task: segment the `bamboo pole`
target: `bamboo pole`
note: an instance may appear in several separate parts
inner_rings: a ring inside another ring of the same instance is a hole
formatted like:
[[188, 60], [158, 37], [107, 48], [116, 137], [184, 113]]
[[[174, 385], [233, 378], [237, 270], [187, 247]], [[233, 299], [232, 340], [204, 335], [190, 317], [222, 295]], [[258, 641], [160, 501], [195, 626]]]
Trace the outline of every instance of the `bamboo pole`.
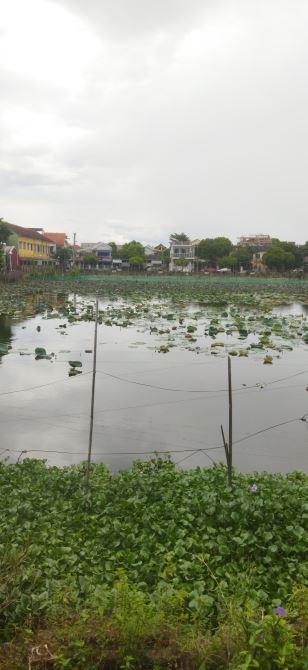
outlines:
[[233, 456], [232, 452], [233, 442], [233, 409], [232, 386], [232, 379], [231, 362], [231, 358], [232, 357], [228, 356], [228, 387], [229, 409], [229, 438], [228, 442], [229, 462], [229, 466], [232, 473]]
[[92, 450], [93, 430], [94, 416], [95, 391], [96, 371], [97, 345], [97, 338], [98, 316], [98, 296], [96, 296], [95, 328], [94, 331], [94, 341], [93, 364], [92, 381], [91, 400], [90, 423], [89, 439], [88, 452], [87, 464], [86, 477], [86, 490], [89, 491], [90, 479], [91, 458]]

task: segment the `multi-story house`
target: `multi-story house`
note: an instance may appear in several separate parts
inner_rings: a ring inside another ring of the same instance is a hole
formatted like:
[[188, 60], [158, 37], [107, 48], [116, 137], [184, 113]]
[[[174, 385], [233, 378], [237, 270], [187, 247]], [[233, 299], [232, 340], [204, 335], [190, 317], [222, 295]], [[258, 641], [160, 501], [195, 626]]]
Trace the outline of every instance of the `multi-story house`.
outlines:
[[156, 254], [160, 254], [164, 253], [167, 249], [167, 247], [163, 244], [161, 243], [154, 247], [154, 253]]
[[97, 243], [82, 243], [80, 249], [78, 253], [79, 259], [79, 263], [83, 263], [83, 257], [86, 255], [95, 255], [97, 259], [97, 268], [107, 270], [112, 268], [112, 247], [108, 244], [101, 242]]
[[160, 258], [159, 260], [157, 253], [155, 252], [155, 248], [149, 245], [144, 246], [145, 261], [144, 266], [146, 270], [150, 271], [155, 270], [159, 270], [162, 266], [162, 262]]
[[[170, 271], [177, 270], [181, 268], [187, 272], [190, 272], [194, 270], [196, 260], [197, 256], [196, 251], [197, 247], [201, 240], [192, 240], [194, 241], [182, 242], [172, 242], [170, 246], [170, 263], [169, 267]], [[183, 260], [187, 263], [184, 266]]]
[[46, 236], [32, 229], [13, 224], [9, 224], [9, 227], [12, 233], [8, 241], [8, 246], [13, 246], [18, 250], [18, 254], [21, 267], [41, 266], [54, 264], [54, 262], [51, 258], [51, 254], [53, 247], [53, 242]]
[[57, 253], [60, 250], [64, 248], [68, 248], [69, 247], [68, 238], [66, 234], [67, 233], [62, 233], [46, 232], [45, 235], [50, 239], [54, 246], [53, 251], [53, 253]]
[[255, 249], [260, 247], [264, 248], [269, 248], [272, 244], [272, 240], [270, 236], [262, 234], [256, 234], [258, 235], [243, 236], [238, 239], [237, 246], [239, 247], [243, 247]]

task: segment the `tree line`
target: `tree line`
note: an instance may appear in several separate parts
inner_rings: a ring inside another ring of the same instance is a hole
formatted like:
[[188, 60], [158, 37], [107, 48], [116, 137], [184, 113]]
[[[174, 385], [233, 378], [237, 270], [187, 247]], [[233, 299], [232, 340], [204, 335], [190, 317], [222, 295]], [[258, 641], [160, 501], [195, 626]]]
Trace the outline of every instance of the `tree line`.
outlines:
[[[247, 271], [251, 269], [254, 248], [235, 246], [229, 238], [222, 236], [202, 239], [195, 248], [195, 258], [210, 267], [227, 267], [237, 272], [242, 268]], [[274, 238], [271, 245], [263, 255], [262, 262], [270, 271], [283, 272], [304, 267], [308, 255], [308, 240], [304, 245], [299, 245], [293, 242], [284, 241]], [[136, 269], [141, 269], [145, 261], [145, 249], [141, 242], [134, 240], [119, 246], [114, 242], [109, 242], [113, 259], [120, 259], [128, 262], [130, 266]], [[4, 264], [3, 249], [11, 234], [8, 223], [0, 217], [0, 269]], [[56, 257], [63, 266], [72, 259], [72, 247], [58, 250]], [[170, 244], [175, 243], [183, 244], [189, 243], [190, 239], [186, 233], [172, 233], [169, 238]], [[94, 267], [97, 263], [97, 256], [93, 253], [84, 253], [82, 258], [84, 263]], [[170, 249], [167, 249], [156, 255], [167, 266], [170, 260]], [[179, 258], [178, 263], [184, 266], [186, 258]]]
[[[209, 266], [214, 267], [218, 266], [230, 268], [235, 271], [239, 271], [240, 269], [249, 270], [252, 266], [252, 260], [255, 248], [249, 247], [245, 247], [235, 246], [229, 238], [223, 237], [210, 238], [202, 239], [196, 247], [196, 258], [206, 262]], [[269, 270], [273, 271], [282, 272], [303, 267], [308, 256], [308, 241], [302, 245], [298, 245], [294, 242], [282, 241], [277, 238], [272, 238], [272, 244], [263, 255], [262, 262]], [[186, 233], [173, 233], [170, 237], [170, 242], [185, 243], [189, 243], [189, 238]]]

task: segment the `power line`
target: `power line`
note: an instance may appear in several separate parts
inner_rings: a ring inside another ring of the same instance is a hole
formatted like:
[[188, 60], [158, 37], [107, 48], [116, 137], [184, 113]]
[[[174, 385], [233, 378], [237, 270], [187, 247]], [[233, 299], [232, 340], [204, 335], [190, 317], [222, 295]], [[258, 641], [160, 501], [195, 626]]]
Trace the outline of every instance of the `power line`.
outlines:
[[[186, 398], [179, 400], [174, 400], [148, 403], [118, 407], [106, 408], [102, 410], [97, 410], [96, 414], [105, 414], [133, 409], [146, 409], [163, 405], [182, 404], [180, 403], [191, 402], [192, 400], [199, 401], [203, 399], [199, 397], [199, 398], [190, 399]], [[44, 419], [58, 418], [62, 418], [78, 419], [82, 417], [89, 417], [89, 413], [85, 412], [81, 412], [77, 413], [50, 414], [43, 416], [40, 416], [39, 420], [36, 413], [34, 417], [29, 415], [14, 417], [14, 421], [25, 420], [40, 422]], [[246, 387], [240, 390], [243, 391], [247, 390], [254, 393], [258, 393], [260, 390], [265, 391], [267, 390], [272, 392], [292, 388], [298, 388], [302, 387], [301, 383], [296, 385], [282, 386], [281, 387], [268, 389], [267, 387], [260, 389], [260, 387], [253, 387], [253, 389]], [[5, 412], [5, 418], [1, 419], [2, 422], [11, 421], [13, 417], [7, 417], [7, 412]], [[281, 380], [274, 380], [271, 384], [276, 383]], [[59, 425], [60, 428], [62, 424], [54, 424], [50, 423], [49, 425]], [[213, 394], [210, 398], [215, 398], [215, 391]], [[96, 427], [102, 424], [96, 423]], [[80, 430], [77, 428], [71, 428], [75, 430]], [[300, 375], [304, 373], [296, 373]], [[16, 409], [21, 409], [20, 407]]]
[[[19, 393], [22, 393], [34, 390], [43, 388], [61, 382], [65, 382], [70, 381], [70, 378], [66, 377], [65, 378], [54, 380], [50, 382], [43, 384], [37, 385], [30, 387], [26, 387], [21, 389], [13, 390], [5, 392], [0, 393], [0, 396], [6, 396]], [[85, 372], [84, 371], [83, 376], [85, 376], [92, 373], [90, 372]]]
[[209, 389], [205, 390], [203, 389], [199, 390], [193, 389], [177, 388], [165, 387], [141, 382], [134, 380], [130, 380], [107, 372], [102, 370], [97, 371], [106, 376], [120, 381], [139, 386], [160, 390], [173, 392], [192, 393], [209, 393], [226, 392], [227, 389]]
[[193, 453], [204, 453], [204, 455], [213, 463], [211, 464], [215, 464], [215, 462], [213, 458], [205, 451], [207, 450], [198, 450], [186, 456], [175, 462], [176, 465], [178, 465], [186, 460], [190, 458], [195, 454]]
[[[159, 454], [182, 453], [188, 453], [193, 454], [203, 452], [213, 451], [223, 449], [225, 445], [217, 445], [215, 446], [210, 446], [197, 449], [188, 449], [154, 450], [127, 452], [128, 451], [120, 452], [113, 451], [111, 452], [94, 452], [93, 455], [98, 456], [128, 456], [133, 455], [137, 456], [142, 455]], [[298, 417], [272, 425], [243, 437], [233, 442], [233, 444], [237, 444], [263, 433], [279, 427], [299, 421], [307, 422], [308, 413], [301, 417]], [[23, 450], [23, 453], [50, 453], [76, 455], [86, 455], [88, 452], [77, 452], [62, 450], [26, 449], [28, 450]], [[20, 450], [12, 449], [6, 449], [5, 451], [16, 453], [21, 453]]]
[[[308, 413], [303, 416], [304, 417], [289, 420], [284, 422], [281, 422], [272, 426], [262, 429], [237, 440], [233, 442], [233, 445], [241, 443], [244, 441], [263, 433], [276, 428], [282, 426], [299, 421], [305, 421], [308, 430], [308, 425], [307, 421]], [[180, 460], [175, 463], [179, 464], [184, 461], [193, 456], [193, 455], [202, 451], [210, 458], [206, 452], [205, 448], [204, 450], [199, 449], [193, 451], [187, 456]]]
[[[179, 388], [165, 387], [138, 381], [134, 380], [130, 380], [107, 372], [102, 370], [97, 370], [102, 374], [111, 378], [127, 383], [144, 387], [160, 390], [172, 392], [193, 393], [223, 393], [228, 392], [228, 388], [220, 389], [191, 389]], [[269, 382], [264, 386], [274, 384], [294, 377], [308, 372], [308, 370], [305, 370], [298, 373], [290, 375], [290, 376]], [[245, 391], [251, 389], [259, 388], [258, 383], [252, 385], [239, 387], [233, 391]]]
[[295, 373], [291, 374], [291, 375], [274, 380], [266, 383], [266, 385], [271, 385], [280, 382], [284, 381], [300, 376], [300, 375], [308, 373], [308, 370], [302, 370], [302, 371]]
[[[220, 389], [191, 389], [179, 388], [165, 387], [127, 379], [102, 370], [97, 370], [102, 374], [111, 378], [127, 383], [144, 387], [172, 392], [193, 393], [209, 393], [213, 394], [218, 393], [224, 393], [228, 391], [228, 388]], [[70, 381], [70, 378], [67, 377], [59, 379], [47, 383], [4, 392], [0, 393], [0, 397], [20, 393], [22, 393], [46, 387], [58, 383]], [[264, 387], [308, 373], [308, 370], [304, 370], [299, 372], [279, 379], [264, 383]], [[233, 390], [235, 392], [243, 392], [248, 390], [260, 388], [259, 384], [257, 383], [249, 386], [245, 385]], [[82, 377], [92, 373], [91, 371], [83, 372]]]
[[300, 421], [305, 420], [303, 417], [302, 418], [298, 418], [289, 420], [275, 424], [266, 428], [260, 430], [247, 436], [235, 441], [235, 444], [238, 444], [244, 441], [263, 433], [276, 428], [282, 426]]

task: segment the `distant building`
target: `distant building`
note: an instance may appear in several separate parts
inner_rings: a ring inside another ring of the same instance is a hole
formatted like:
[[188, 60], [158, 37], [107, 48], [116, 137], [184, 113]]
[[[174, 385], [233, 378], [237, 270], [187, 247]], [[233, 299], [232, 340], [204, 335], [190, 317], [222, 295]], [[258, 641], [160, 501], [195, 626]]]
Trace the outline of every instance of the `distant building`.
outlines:
[[259, 234], [257, 235], [247, 236], [243, 236], [238, 239], [237, 246], [240, 247], [248, 247], [253, 249], [261, 247], [265, 249], [269, 248], [272, 244], [272, 238], [268, 235]]
[[79, 263], [83, 263], [83, 257], [87, 254], [95, 255], [97, 259], [97, 268], [107, 270], [112, 268], [112, 247], [108, 244], [101, 242], [97, 243], [82, 243], [79, 252], [78, 250]]
[[80, 246], [80, 249], [82, 252], [95, 247], [98, 243], [96, 242], [82, 242]]
[[266, 267], [263, 263], [263, 257], [266, 252], [266, 249], [263, 249], [263, 250], [255, 252], [253, 255], [252, 262], [252, 268], [254, 272], [262, 272], [266, 271]]
[[155, 252], [154, 247], [150, 246], [151, 245], [147, 245], [145, 246], [144, 247], [144, 251], [145, 257], [155, 256]]
[[45, 235], [53, 242], [54, 246], [53, 253], [57, 253], [60, 249], [65, 248], [69, 246], [68, 239], [66, 233], [45, 232]]
[[21, 267], [34, 266], [38, 266], [54, 264], [54, 261], [50, 258], [54, 244], [47, 236], [40, 233], [35, 230], [12, 224], [7, 225], [11, 231], [11, 235], [8, 241], [10, 246], [15, 247], [18, 252]]
[[162, 260], [158, 258], [158, 254], [155, 252], [155, 248], [147, 244], [144, 248], [145, 259], [144, 264], [144, 268], [148, 271], [152, 271], [159, 270], [162, 266]]
[[154, 247], [154, 253], [157, 254], [161, 254], [167, 251], [167, 247], [161, 243]]
[[[195, 241], [181, 242], [172, 242], [170, 246], [170, 263], [169, 267], [170, 271], [173, 271], [181, 269], [187, 272], [193, 271], [195, 266], [196, 254], [196, 249], [201, 240], [193, 240]], [[186, 261], [186, 265], [181, 265], [181, 259], [184, 259]]]

